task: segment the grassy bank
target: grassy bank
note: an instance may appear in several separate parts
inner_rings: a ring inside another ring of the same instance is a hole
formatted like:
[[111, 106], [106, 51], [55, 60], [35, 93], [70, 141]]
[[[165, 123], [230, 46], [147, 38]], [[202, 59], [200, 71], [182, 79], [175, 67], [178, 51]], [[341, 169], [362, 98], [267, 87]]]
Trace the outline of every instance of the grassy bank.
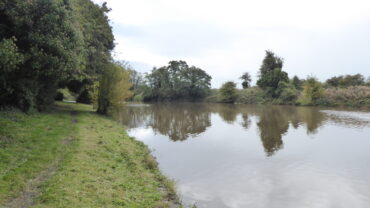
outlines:
[[168, 207], [177, 199], [173, 184], [163, 176], [157, 168], [157, 164], [144, 144], [133, 139], [128, 136], [122, 126], [110, 119], [93, 113], [91, 107], [86, 105], [58, 103], [53, 110], [47, 113], [27, 115], [17, 111], [0, 111], [0, 123], [2, 127], [0, 131], [0, 207], [117, 207]]

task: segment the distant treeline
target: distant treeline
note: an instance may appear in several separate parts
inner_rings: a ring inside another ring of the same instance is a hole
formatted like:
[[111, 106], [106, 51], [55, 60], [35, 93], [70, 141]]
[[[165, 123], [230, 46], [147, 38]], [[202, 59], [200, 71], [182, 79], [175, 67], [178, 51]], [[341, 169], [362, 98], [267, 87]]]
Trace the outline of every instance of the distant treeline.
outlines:
[[160, 68], [155, 68], [149, 73], [143, 75], [131, 69], [131, 79], [133, 83], [132, 90], [134, 94], [133, 100], [138, 101], [168, 101], [181, 100], [229, 103], [264, 104], [315, 105], [319, 105], [334, 106], [338, 105], [353, 106], [370, 106], [370, 79], [366, 80], [364, 76], [360, 74], [340, 76], [333, 77], [322, 83], [318, 81], [315, 77], [308, 77], [305, 79], [301, 79], [296, 76], [289, 78], [288, 73], [283, 70], [284, 60], [270, 51], [267, 51], [261, 65], [256, 86], [251, 86], [251, 75], [246, 71], [240, 78], [242, 81], [242, 89], [237, 89], [237, 84], [232, 81], [227, 82], [222, 85], [220, 89], [210, 89], [210, 83], [211, 77], [204, 71], [194, 66], [190, 67], [183, 61], [171, 61], [168, 66], [164, 66]]
[[256, 86], [250, 88], [251, 79], [248, 71], [241, 76], [243, 89], [241, 90], [236, 89], [236, 84], [231, 81], [226, 83], [218, 90], [212, 90], [211, 96], [207, 97], [206, 101], [211, 102], [219, 102], [257, 104], [263, 104], [267, 103], [276, 104], [304, 105], [347, 106], [351, 106], [355, 107], [366, 106], [370, 107], [370, 78], [366, 80], [364, 76], [360, 74], [340, 76], [333, 77], [327, 80], [323, 83], [319, 81], [314, 77], [310, 76], [305, 79], [301, 79], [296, 76], [289, 78], [288, 74], [282, 70], [284, 62], [283, 59], [277, 56], [272, 51], [267, 51], [260, 68]]
[[111, 52], [114, 48], [114, 38], [107, 14], [110, 11], [104, 3], [101, 7], [88, 0], [34, 0], [30, 1], [20, 0], [0, 0], [0, 107], [11, 106], [20, 108], [24, 111], [45, 110], [54, 102], [54, 98], [63, 99], [63, 94], [58, 93], [58, 89], [66, 88], [77, 97], [77, 102], [88, 103], [95, 103], [99, 112], [107, 113], [110, 107], [120, 103], [130, 95], [129, 73], [123, 66], [113, 61]]

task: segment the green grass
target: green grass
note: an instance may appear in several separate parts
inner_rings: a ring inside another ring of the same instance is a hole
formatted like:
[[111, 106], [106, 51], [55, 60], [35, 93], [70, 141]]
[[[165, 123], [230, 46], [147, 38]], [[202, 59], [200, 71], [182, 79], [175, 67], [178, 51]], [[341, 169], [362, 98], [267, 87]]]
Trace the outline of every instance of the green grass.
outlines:
[[[5, 127], [0, 130], [1, 139], [0, 166], [0, 205], [19, 195], [30, 179], [34, 178], [56, 160], [62, 158], [55, 173], [38, 187], [39, 195], [34, 200], [34, 207], [149, 207], [167, 207], [177, 199], [173, 183], [161, 174], [154, 159], [145, 145], [129, 137], [122, 126], [110, 119], [93, 113], [90, 106], [86, 105], [59, 103], [51, 113], [28, 115], [15, 111], [3, 111], [0, 115], [0, 126]], [[76, 111], [77, 115], [72, 115], [70, 111]]]

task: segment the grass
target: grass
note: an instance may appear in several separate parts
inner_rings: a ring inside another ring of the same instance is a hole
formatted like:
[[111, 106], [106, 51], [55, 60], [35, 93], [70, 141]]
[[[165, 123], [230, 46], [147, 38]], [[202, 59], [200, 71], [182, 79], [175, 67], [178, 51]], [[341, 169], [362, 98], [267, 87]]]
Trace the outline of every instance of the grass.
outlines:
[[0, 115], [0, 126], [5, 127], [0, 130], [1, 139], [0, 166], [0, 206], [13, 198], [17, 197], [31, 179], [35, 178], [55, 161], [60, 161], [54, 174], [48, 178], [37, 188], [39, 193], [33, 200], [33, 207], [133, 207], [168, 207], [173, 203], [178, 201], [173, 183], [161, 174], [154, 159], [145, 145], [128, 136], [122, 126], [107, 117], [100, 116], [92, 112], [91, 106], [75, 104], [58, 103], [52, 112], [39, 114], [28, 115], [15, 111], [3, 111]]

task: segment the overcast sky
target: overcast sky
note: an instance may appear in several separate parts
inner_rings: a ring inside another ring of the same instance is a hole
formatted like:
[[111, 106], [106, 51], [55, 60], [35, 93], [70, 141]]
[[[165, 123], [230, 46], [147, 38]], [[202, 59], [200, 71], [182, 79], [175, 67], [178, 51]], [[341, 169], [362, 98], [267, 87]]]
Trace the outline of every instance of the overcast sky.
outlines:
[[[130, 61], [135, 69], [141, 72], [146, 72], [151, 70], [153, 66], [159, 67], [165, 65], [171, 60], [184, 60], [190, 65], [194, 65], [203, 69], [213, 77], [212, 86], [219, 87], [223, 82], [231, 80], [239, 82], [238, 78], [245, 71], [251, 72], [254, 82], [257, 78], [257, 74], [266, 50], [271, 50], [285, 59], [284, 70], [291, 76], [297, 75], [302, 78], [312, 75], [323, 80], [335, 75], [360, 73], [370, 77], [370, 0], [240, 0], [105, 0], [112, 10], [109, 14], [116, 39], [115, 59]], [[100, 4], [102, 0], [93, 0]]]

